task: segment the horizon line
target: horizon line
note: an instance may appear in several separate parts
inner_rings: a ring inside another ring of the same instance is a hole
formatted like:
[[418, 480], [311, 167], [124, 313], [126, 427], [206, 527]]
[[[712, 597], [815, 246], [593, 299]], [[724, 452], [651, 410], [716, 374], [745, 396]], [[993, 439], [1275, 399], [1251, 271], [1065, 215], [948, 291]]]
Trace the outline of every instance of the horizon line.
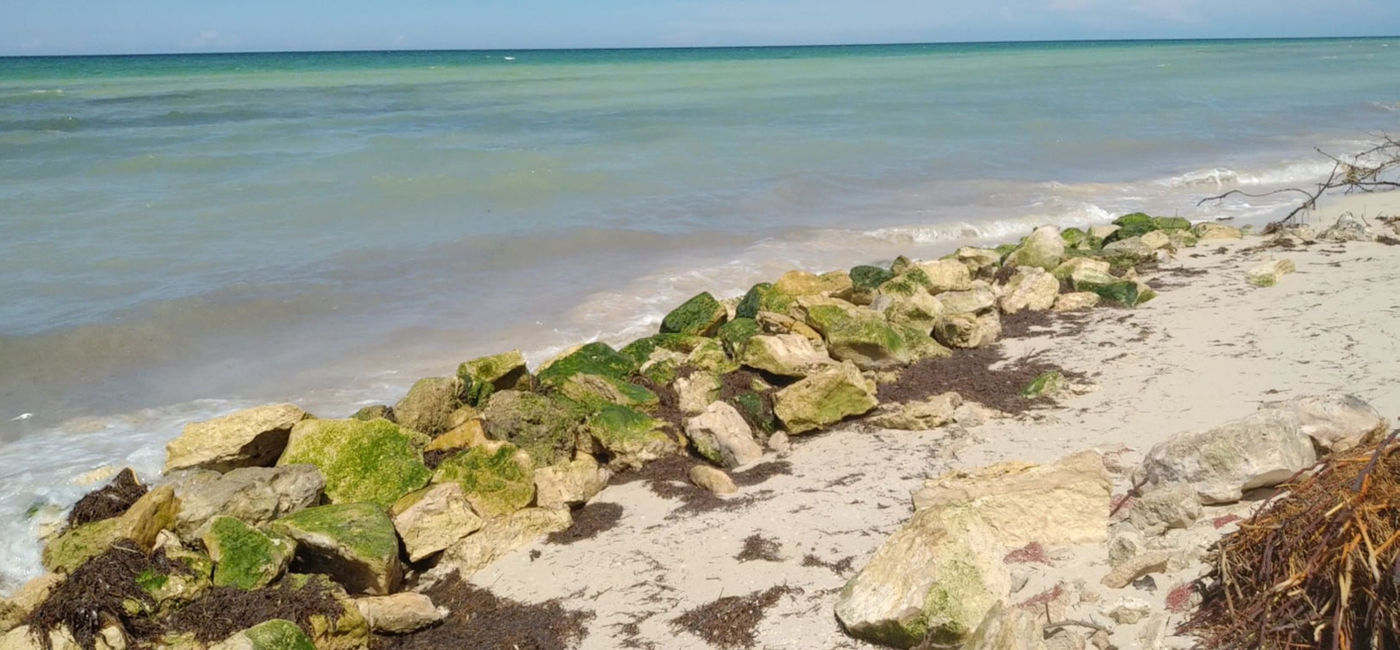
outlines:
[[270, 54], [306, 54], [474, 52], [488, 53], [505, 52], [553, 52], [691, 50], [868, 47], [892, 47], [922, 45], [971, 45], [1095, 43], [1281, 41], [1322, 40], [1368, 40], [1400, 38], [1400, 34], [1385, 35], [1279, 36], [1139, 38], [1027, 39], [1021, 40], [910, 41], [827, 43], [720, 45], [592, 46], [576, 47], [462, 48], [426, 48], [261, 50], [172, 51], [158, 52], [35, 54], [0, 54], [1, 59], [179, 56], [212, 56]]

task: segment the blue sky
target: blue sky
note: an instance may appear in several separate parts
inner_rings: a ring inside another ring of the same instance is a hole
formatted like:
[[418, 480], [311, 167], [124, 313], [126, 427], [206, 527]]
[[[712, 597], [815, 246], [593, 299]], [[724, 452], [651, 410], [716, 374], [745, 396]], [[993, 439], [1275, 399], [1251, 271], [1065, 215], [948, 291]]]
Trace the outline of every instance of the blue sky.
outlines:
[[602, 47], [1076, 39], [1400, 35], [1400, 3], [1395, 0], [981, 0], [517, 0], [343, 0], [335, 3], [327, 0], [0, 0], [0, 55], [287, 50]]

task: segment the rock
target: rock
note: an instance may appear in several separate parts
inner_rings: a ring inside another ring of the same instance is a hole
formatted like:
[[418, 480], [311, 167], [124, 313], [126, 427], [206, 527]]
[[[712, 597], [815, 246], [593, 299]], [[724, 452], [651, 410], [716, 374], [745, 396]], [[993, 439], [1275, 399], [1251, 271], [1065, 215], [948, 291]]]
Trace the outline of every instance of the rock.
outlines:
[[453, 413], [448, 431], [434, 438], [424, 446], [424, 452], [443, 451], [452, 451], [465, 449], [483, 444], [488, 440], [481, 415], [472, 407], [464, 406]]
[[272, 619], [242, 631], [225, 640], [211, 646], [208, 650], [315, 650], [316, 648], [311, 638], [293, 622], [283, 619]]
[[1153, 611], [1150, 604], [1138, 599], [1126, 599], [1113, 606], [1104, 608], [1104, 614], [1119, 624], [1128, 625], [1135, 624], [1147, 618]]
[[167, 477], [181, 503], [173, 530], [183, 539], [193, 539], [204, 524], [217, 515], [225, 515], [239, 519], [252, 526], [261, 526], [283, 516], [316, 504], [319, 500], [326, 482], [314, 465], [298, 464], [272, 468], [239, 468], [222, 475], [209, 470], [189, 470]]
[[667, 433], [667, 424], [638, 411], [622, 406], [606, 405], [587, 420], [586, 428], [594, 442], [611, 456], [610, 468], [640, 467], [646, 463], [678, 452], [682, 446]]
[[736, 356], [748, 339], [763, 332], [757, 320], [753, 318], [736, 318], [728, 321], [717, 330], [716, 337], [730, 354]]
[[703, 372], [695, 372], [683, 377], [677, 378], [673, 386], [677, 396], [678, 407], [685, 415], [702, 413], [718, 396], [721, 386], [721, 382], [719, 376], [713, 373]]
[[775, 414], [787, 428], [790, 434], [800, 434], [828, 426], [848, 417], [868, 412], [878, 404], [875, 394], [875, 386], [864, 378], [855, 364], [846, 362], [809, 376], [773, 394]]
[[1243, 231], [1235, 227], [1217, 223], [1207, 222], [1203, 222], [1193, 226], [1192, 231], [1200, 241], [1210, 240], [1233, 239], [1243, 239]]
[[417, 562], [443, 550], [482, 527], [485, 522], [473, 510], [460, 482], [447, 482], [436, 484], [404, 496], [395, 503], [389, 512], [395, 529], [402, 542], [411, 562]]
[[1375, 241], [1377, 237], [1375, 232], [1361, 219], [1348, 212], [1341, 215], [1335, 223], [1318, 235], [1318, 239], [1328, 241], [1340, 242], [1355, 241]]
[[1085, 634], [1068, 627], [1062, 627], [1047, 633], [1044, 639], [1045, 650], [1086, 650], [1088, 643]]
[[612, 472], [606, 468], [599, 465], [596, 460], [589, 456], [583, 456], [568, 462], [537, 469], [533, 474], [536, 488], [536, 505], [545, 508], [559, 508], [585, 503], [604, 489], [612, 476]]
[[438, 435], [450, 428], [451, 415], [462, 405], [462, 398], [465, 388], [463, 380], [457, 377], [428, 377], [416, 381], [405, 396], [393, 407], [397, 423], [406, 428], [432, 436]]
[[947, 310], [941, 301], [932, 295], [924, 287], [917, 287], [908, 294], [882, 294], [871, 303], [871, 309], [880, 313], [892, 324], [919, 330], [926, 334]]
[[1113, 222], [1119, 229], [1105, 240], [1120, 240], [1140, 236], [1153, 231], [1164, 230], [1188, 230], [1192, 227], [1188, 219], [1177, 217], [1153, 217], [1139, 212], [1121, 216]]
[[391, 593], [397, 589], [402, 575], [399, 559], [399, 541], [392, 522], [380, 506], [373, 503], [355, 503], [312, 507], [282, 518], [271, 525], [271, 532], [284, 535], [296, 541], [298, 561], [310, 572], [327, 574], [352, 593], [379, 595]]
[[542, 386], [559, 388], [571, 377], [579, 373], [597, 375], [617, 379], [624, 379], [639, 369], [638, 364], [628, 357], [621, 354], [606, 344], [599, 342], [587, 343], [559, 357], [538, 371], [536, 381]]
[[1120, 278], [1099, 270], [1087, 267], [1074, 270], [1071, 276], [1071, 284], [1076, 291], [1086, 291], [1095, 293], [1103, 299], [1112, 301], [1127, 306], [1135, 306], [1146, 301], [1137, 283], [1131, 280]]
[[160, 531], [173, 527], [180, 508], [180, 502], [170, 485], [162, 485], [149, 491], [118, 517], [100, 520], [67, 530], [51, 540], [44, 549], [41, 557], [43, 566], [50, 571], [69, 573], [120, 540], [127, 539], [148, 550], [152, 548]]
[[944, 316], [934, 327], [933, 338], [940, 343], [955, 348], [977, 348], [992, 344], [1000, 337], [1001, 331], [1000, 319], [994, 314], [979, 316], [968, 313], [955, 313]]
[[1110, 272], [1111, 266], [1109, 262], [1095, 258], [1085, 257], [1074, 257], [1066, 260], [1050, 272], [1058, 280], [1070, 280], [1075, 271], [1082, 269], [1095, 271], [1105, 274]]
[[780, 431], [772, 434], [767, 441], [767, 445], [769, 449], [781, 455], [790, 451], [791, 447], [790, 440], [786, 433]]
[[763, 332], [771, 334], [797, 334], [816, 342], [824, 342], [820, 333], [805, 323], [789, 315], [760, 311], [754, 320]]
[[1146, 545], [1142, 535], [1134, 529], [1129, 528], [1114, 532], [1108, 543], [1108, 557], [1110, 566], [1116, 568], [1124, 564], [1145, 551]]
[[889, 404], [881, 405], [875, 414], [869, 417], [868, 421], [872, 426], [889, 429], [916, 431], [933, 429], [953, 421], [956, 409], [963, 404], [961, 396], [955, 392], [948, 392], [939, 395], [931, 396], [921, 401], [898, 404]]
[[54, 573], [44, 573], [29, 580], [6, 599], [0, 599], [0, 634], [19, 626], [30, 613], [46, 600], [53, 589], [63, 582], [63, 577]]
[[433, 625], [443, 620], [448, 614], [447, 609], [436, 607], [428, 595], [412, 592], [404, 592], [387, 596], [365, 597], [354, 599], [354, 604], [374, 632], [385, 634], [407, 634]]
[[1262, 262], [1248, 269], [1246, 273], [1246, 279], [1249, 284], [1258, 287], [1273, 287], [1283, 275], [1294, 272], [1296, 267], [1292, 261], [1287, 259], [1276, 259]]
[[749, 464], [761, 458], [764, 453], [753, 437], [752, 430], [741, 414], [729, 404], [719, 400], [710, 404], [704, 412], [686, 420], [685, 433], [701, 456], [723, 467], [730, 468]]
[[1105, 259], [1118, 266], [1134, 266], [1150, 260], [1155, 259], [1154, 253], [1157, 249], [1147, 243], [1140, 237], [1130, 237], [1128, 238], [1120, 239], [1104, 246], [1102, 252]]
[[1373, 442], [1386, 433], [1387, 423], [1377, 410], [1356, 396], [1342, 393], [1331, 393], [1322, 395], [1302, 397], [1262, 404], [1260, 409], [1279, 413], [1297, 421], [1302, 432], [1309, 437], [1320, 449], [1334, 453]]
[[1038, 622], [1036, 615], [1024, 608], [1008, 608], [999, 601], [986, 614], [977, 628], [962, 646], [960, 650], [1047, 650], [1042, 631], [1042, 624]]
[[760, 312], [768, 312], [787, 316], [796, 303], [793, 296], [777, 289], [771, 283], [760, 283], [751, 288], [736, 306], [735, 311], [736, 318], [754, 318], [761, 323], [762, 319], [757, 318]]
[[1172, 239], [1166, 231], [1157, 230], [1149, 232], [1139, 236], [1141, 243], [1153, 251], [1167, 247], [1172, 244]]
[[1171, 558], [1171, 553], [1167, 551], [1147, 551], [1124, 561], [1113, 568], [1111, 572], [1102, 579], [1102, 584], [1113, 589], [1121, 589], [1127, 586], [1140, 577], [1152, 573], [1160, 573], [1165, 571]]
[[913, 647], [928, 638], [939, 644], [958, 645], [972, 634], [989, 610], [1010, 593], [1010, 576], [1001, 556], [1005, 553], [995, 532], [982, 520], [977, 511], [964, 505], [924, 509], [886, 540], [863, 569], [845, 584], [834, 611], [848, 633], [859, 638], [900, 648]]
[[945, 292], [937, 297], [943, 308], [944, 313], [965, 313], [978, 314], [993, 309], [997, 304], [997, 294], [983, 282], [971, 289], [964, 291]]
[[1097, 293], [1091, 292], [1072, 292], [1061, 294], [1057, 297], [1051, 311], [1059, 312], [1085, 310], [1094, 308], [1100, 303], [1101, 299]]
[[705, 465], [695, 465], [689, 471], [689, 478], [694, 484], [715, 494], [723, 495], [737, 492], [737, 487], [728, 474], [721, 470]]
[[1065, 244], [1056, 226], [1042, 226], [1035, 229], [1006, 259], [1003, 264], [1013, 266], [1035, 266], [1048, 271], [1055, 268], [1063, 259], [1065, 251]]
[[894, 277], [894, 273], [886, 269], [867, 265], [860, 265], [852, 268], [849, 272], [849, 276], [852, 282], [851, 297], [851, 303], [859, 305], [869, 305], [877, 295], [880, 286]]
[[421, 435], [384, 420], [363, 421], [355, 420], [306, 420], [293, 427], [284, 452], [277, 463], [279, 467], [301, 464], [314, 465], [325, 479], [325, 497], [332, 504], [372, 502], [386, 508], [403, 495], [426, 485], [431, 473], [423, 463], [420, 449], [422, 444]]
[[[526, 452], [533, 463], [541, 466], [569, 460], [573, 457], [578, 437], [582, 432], [586, 411], [573, 402], [553, 396], [509, 390], [491, 394], [483, 411], [484, 428], [490, 438], [509, 442]], [[603, 381], [604, 375], [586, 375]], [[576, 374], [567, 381], [574, 381], [583, 375]]]
[[188, 468], [201, 468], [224, 472], [240, 467], [272, 465], [282, 452], [293, 425], [309, 417], [304, 411], [292, 404], [276, 404], [250, 408], [211, 420], [186, 424], [181, 435], [167, 444], [164, 472]]
[[1088, 235], [1094, 238], [1105, 239], [1116, 233], [1121, 227], [1117, 225], [1106, 224], [1091, 226], [1088, 230]]
[[737, 360], [742, 365], [781, 376], [796, 377], [804, 377], [814, 371], [835, 363], [827, 354], [824, 348], [804, 337], [793, 334], [780, 334], [771, 336], [761, 335], [750, 337], [740, 350]]
[[954, 471], [927, 482], [912, 496], [916, 511], [961, 505], [976, 510], [992, 535], [1008, 548], [1017, 548], [1033, 542], [1048, 546], [1103, 542], [1107, 537], [1111, 482], [1099, 453], [1087, 451], [1070, 455], [1050, 465], [1037, 465], [1021, 462], [1004, 462], [973, 471]]
[[956, 250], [952, 257], [965, 265], [972, 276], [989, 275], [1000, 265], [1000, 255], [992, 249], [963, 246]]
[[927, 288], [928, 292], [935, 295], [950, 291], [963, 291], [971, 288], [971, 274], [968, 266], [958, 260], [945, 259], [936, 261], [919, 263], [917, 267], [922, 271], [927, 279]]
[[1240, 500], [1244, 491], [1277, 485], [1301, 470], [1313, 465], [1317, 459], [1312, 441], [1302, 430], [1297, 419], [1277, 410], [1262, 409], [1244, 418], [1204, 432], [1179, 433], [1151, 448], [1134, 476], [1134, 483], [1148, 488], [1178, 482], [1191, 483], [1204, 504], [1231, 503]]
[[267, 535], [235, 518], [226, 516], [219, 516], [211, 519], [201, 537], [210, 557], [216, 564], [213, 576], [213, 585], [220, 587], [232, 587], [248, 590], [266, 586], [279, 577], [289, 564], [296, 547], [290, 539]]
[[1129, 511], [1129, 522], [1145, 535], [1157, 535], [1174, 528], [1187, 528], [1202, 516], [1202, 508], [1197, 499], [1195, 487], [1187, 483], [1172, 483], [1158, 486], [1145, 492], [1133, 502]]
[[483, 403], [492, 393], [503, 390], [529, 390], [532, 382], [523, 354], [517, 349], [460, 363], [456, 376], [463, 381], [465, 397], [468, 403], [474, 406]]
[[1055, 397], [1069, 390], [1068, 382], [1060, 372], [1051, 370], [1043, 373], [1034, 378], [1021, 392], [1022, 396], [1027, 398], [1044, 397]]
[[444, 459], [439, 465], [433, 476], [433, 483], [455, 482], [460, 485], [466, 498], [475, 512], [487, 518], [505, 515], [527, 506], [534, 499], [534, 480], [530, 459], [520, 449], [508, 443], [494, 443], [473, 448]]
[[442, 558], [429, 575], [443, 577], [456, 570], [464, 580], [498, 558], [519, 548], [542, 536], [567, 529], [573, 523], [568, 509], [525, 508], [503, 517], [490, 520], [480, 531], [461, 540], [444, 551]]
[[879, 312], [833, 299], [805, 298], [800, 303], [807, 313], [806, 322], [823, 336], [832, 359], [852, 362], [862, 369], [886, 369], [906, 364], [915, 358], [904, 338]]
[[1000, 307], [1004, 313], [1013, 314], [1023, 310], [1040, 311], [1048, 310], [1054, 305], [1059, 293], [1059, 281], [1048, 272], [1037, 267], [1019, 267], [1014, 276], [1010, 279], [1000, 300]]
[[371, 635], [369, 626], [343, 588], [323, 575], [290, 574], [284, 579], [293, 589], [302, 588], [311, 583], [318, 583], [323, 591], [327, 591], [331, 593], [340, 609], [334, 616], [319, 614], [311, 615], [307, 623], [312, 641], [317, 650], [362, 650], [370, 645]]
[[361, 408], [351, 415], [351, 419], [362, 420], [367, 421], [375, 419], [386, 419], [392, 422], [395, 418], [392, 407], [385, 405], [372, 405]]
[[661, 333], [677, 333], [704, 336], [711, 336], [727, 317], [727, 310], [709, 292], [702, 292], [688, 300], [665, 316], [660, 329]]
[[779, 292], [793, 297], [810, 296], [844, 297], [850, 294], [853, 287], [853, 279], [844, 271], [834, 271], [818, 275], [799, 270], [794, 270], [786, 273], [773, 284], [773, 288]]

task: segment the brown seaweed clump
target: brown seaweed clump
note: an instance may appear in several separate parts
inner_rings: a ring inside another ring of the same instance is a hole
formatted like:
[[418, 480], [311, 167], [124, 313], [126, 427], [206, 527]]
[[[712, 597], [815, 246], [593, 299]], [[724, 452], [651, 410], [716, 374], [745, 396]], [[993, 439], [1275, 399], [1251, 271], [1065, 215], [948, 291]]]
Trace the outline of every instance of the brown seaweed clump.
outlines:
[[795, 592], [791, 587], [775, 586], [761, 592], [756, 592], [743, 596], [728, 596], [700, 606], [686, 612], [672, 621], [673, 626], [687, 631], [703, 639], [712, 645], [724, 648], [750, 648], [756, 644], [756, 628], [763, 619], [767, 609], [776, 604], [783, 596]]
[[1198, 636], [1205, 647], [1229, 650], [1242, 649], [1330, 648], [1349, 650], [1400, 648], [1400, 457], [1396, 431], [1384, 441], [1329, 458], [1293, 482], [1282, 493], [1213, 547], [1212, 571], [1195, 584], [1203, 599], [1196, 613], [1182, 627], [1182, 632]]
[[129, 468], [125, 468], [106, 485], [84, 496], [74, 505], [67, 518], [67, 528], [73, 528], [89, 523], [117, 517], [124, 513], [129, 507], [146, 494], [147, 488], [138, 481], [133, 471]]

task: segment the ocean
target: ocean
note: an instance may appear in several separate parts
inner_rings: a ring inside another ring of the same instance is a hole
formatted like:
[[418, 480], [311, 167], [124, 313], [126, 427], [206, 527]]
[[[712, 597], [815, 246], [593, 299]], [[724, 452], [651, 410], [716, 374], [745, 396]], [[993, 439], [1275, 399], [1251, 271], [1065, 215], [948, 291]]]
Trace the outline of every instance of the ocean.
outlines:
[[1286, 195], [1196, 206], [1200, 198], [1232, 189], [1256, 191], [1315, 182], [1331, 165], [1314, 150], [1347, 153], [1400, 122], [1400, 37], [1365, 39], [1013, 43], [631, 50], [366, 52], [0, 58], [0, 563], [0, 593], [37, 570], [36, 530], [90, 488], [72, 479], [102, 465], [132, 465], [147, 479], [158, 475], [165, 444], [185, 422], [268, 401], [293, 401], [321, 416], [343, 416], [368, 403], [393, 403], [418, 376], [451, 374], [463, 359], [517, 347], [536, 363], [571, 343], [595, 339], [618, 343], [652, 332], [667, 309], [703, 289], [727, 297], [792, 268], [823, 270], [947, 252], [959, 245], [1013, 240], [1040, 223], [1092, 225], [1131, 211], [1258, 223], [1291, 207]]

